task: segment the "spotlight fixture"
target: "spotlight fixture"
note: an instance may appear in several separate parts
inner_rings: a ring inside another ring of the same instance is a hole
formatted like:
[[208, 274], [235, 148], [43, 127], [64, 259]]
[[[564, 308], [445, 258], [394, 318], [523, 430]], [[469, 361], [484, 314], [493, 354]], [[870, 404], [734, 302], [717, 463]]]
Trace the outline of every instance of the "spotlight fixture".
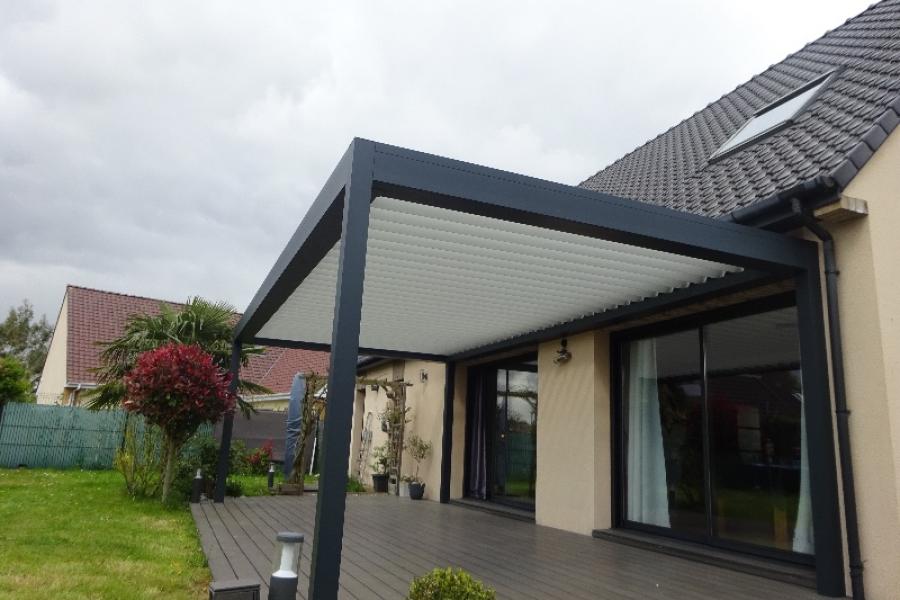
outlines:
[[571, 353], [567, 347], [567, 339], [563, 338], [560, 343], [560, 347], [557, 351], [553, 362], [557, 365], [563, 364], [569, 361], [572, 357]]

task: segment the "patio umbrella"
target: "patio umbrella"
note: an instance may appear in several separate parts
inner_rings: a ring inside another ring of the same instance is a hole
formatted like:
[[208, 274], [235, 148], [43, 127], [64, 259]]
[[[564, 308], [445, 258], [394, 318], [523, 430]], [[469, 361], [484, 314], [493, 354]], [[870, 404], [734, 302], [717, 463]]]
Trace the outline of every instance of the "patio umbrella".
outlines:
[[296, 445], [300, 432], [303, 406], [302, 405], [305, 394], [306, 386], [305, 376], [298, 372], [294, 377], [290, 392], [286, 423], [286, 430], [285, 451], [283, 467], [284, 478], [289, 478], [293, 465]]

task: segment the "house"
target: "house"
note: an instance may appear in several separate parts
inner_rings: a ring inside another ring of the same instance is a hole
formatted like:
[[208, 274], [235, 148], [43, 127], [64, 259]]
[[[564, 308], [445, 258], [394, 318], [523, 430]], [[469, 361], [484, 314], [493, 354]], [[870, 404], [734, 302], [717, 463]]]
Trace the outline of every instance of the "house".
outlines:
[[896, 599], [900, 573], [900, 235], [900, 0], [883, 0], [573, 187], [365, 140], [354, 139], [235, 329], [237, 342], [330, 350], [329, 400], [310, 586], [311, 597], [334, 598], [338, 587], [346, 470], [366, 468], [354, 459], [384, 404], [383, 393], [356, 384], [356, 375], [407, 380], [413, 429], [436, 444], [423, 474], [428, 499], [463, 502], [528, 514], [539, 524], [634, 544], [772, 577], [807, 577], [821, 595]]
[[[114, 339], [122, 334], [128, 317], [135, 314], [158, 314], [160, 306], [164, 304], [174, 309], [180, 307], [178, 303], [76, 286], [68, 285], [64, 294], [47, 357], [37, 390], [37, 403], [80, 406], [83, 392], [97, 385], [95, 370], [100, 364], [101, 343]], [[267, 348], [265, 353], [252, 356], [242, 376], [271, 390], [272, 394], [247, 398], [257, 409], [285, 410], [294, 375], [299, 372], [327, 373], [328, 353], [298, 349]]]

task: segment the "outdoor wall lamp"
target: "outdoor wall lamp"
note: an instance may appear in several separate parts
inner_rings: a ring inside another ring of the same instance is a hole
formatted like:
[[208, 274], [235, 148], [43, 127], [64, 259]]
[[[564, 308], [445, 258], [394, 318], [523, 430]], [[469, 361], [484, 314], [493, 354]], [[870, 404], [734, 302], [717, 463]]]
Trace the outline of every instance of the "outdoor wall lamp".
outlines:
[[553, 361], [555, 365], [560, 365], [565, 363], [571, 360], [572, 356], [571, 352], [567, 349], [567, 339], [563, 337], [560, 343], [560, 347], [557, 351]]
[[304, 540], [303, 534], [285, 531], [277, 534], [276, 539], [277, 543], [275, 547], [273, 565], [273, 572], [270, 579], [268, 600], [295, 600], [298, 586], [299, 561]]
[[428, 381], [428, 373], [425, 369], [421, 369], [420, 372], [420, 380], [423, 384], [424, 383]]

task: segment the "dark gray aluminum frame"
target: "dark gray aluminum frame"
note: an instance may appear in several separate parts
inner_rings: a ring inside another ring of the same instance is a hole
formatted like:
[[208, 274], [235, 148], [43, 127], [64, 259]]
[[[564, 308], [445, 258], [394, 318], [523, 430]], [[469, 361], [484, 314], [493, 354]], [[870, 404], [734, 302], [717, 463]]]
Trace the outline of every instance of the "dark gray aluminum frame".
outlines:
[[[309, 597], [323, 600], [337, 598], [353, 403], [358, 354], [426, 358], [450, 363], [506, 346], [552, 338], [560, 331], [583, 330], [612, 319], [635, 315], [640, 310], [655, 310], [743, 287], [768, 278], [795, 278], [805, 394], [816, 401], [806, 402], [808, 435], [811, 447], [810, 472], [816, 540], [817, 587], [820, 593], [837, 597], [844, 594], [843, 560], [819, 278], [818, 249], [814, 243], [763, 230], [679, 212], [626, 199], [360, 139], [354, 139], [234, 330], [236, 344], [264, 341], [267, 345], [330, 349], [329, 408], [325, 423]], [[422, 204], [598, 238], [744, 267], [748, 271], [647, 301], [626, 309], [521, 336], [511, 341], [445, 357], [397, 349], [359, 348], [359, 337], [370, 203], [380, 195]], [[331, 347], [296, 340], [258, 339], [259, 331], [336, 242], [340, 246]], [[442, 500], [449, 496], [450, 460], [442, 461]], [[452, 425], [452, 397], [446, 399], [444, 421]], [[449, 456], [451, 437], [446, 432], [442, 450]]]

